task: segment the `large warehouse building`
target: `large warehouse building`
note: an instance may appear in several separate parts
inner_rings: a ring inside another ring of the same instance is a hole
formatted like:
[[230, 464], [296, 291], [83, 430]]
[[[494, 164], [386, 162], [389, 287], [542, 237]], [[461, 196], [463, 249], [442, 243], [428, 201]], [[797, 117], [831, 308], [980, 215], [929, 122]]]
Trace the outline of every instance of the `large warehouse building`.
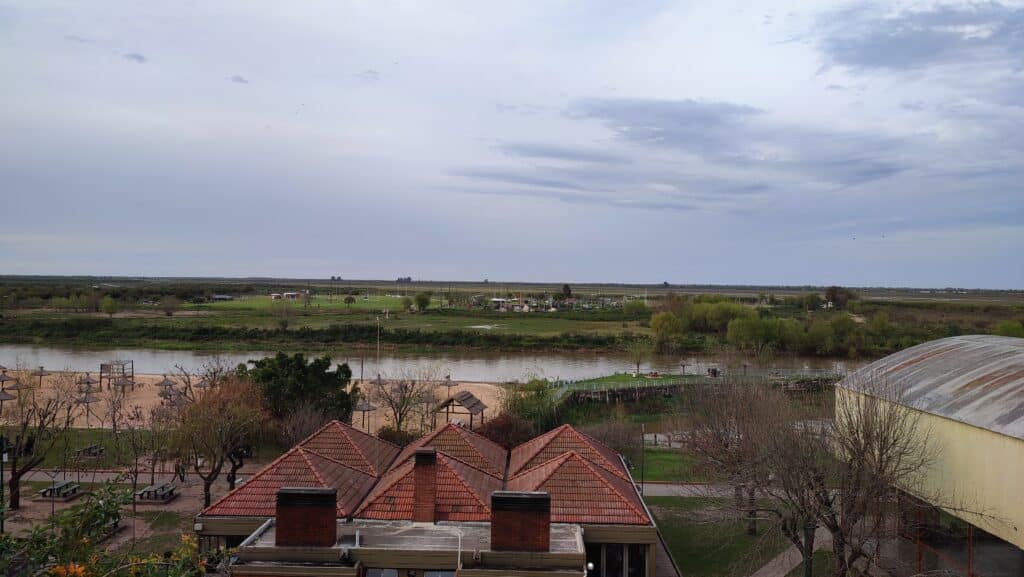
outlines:
[[448, 423], [402, 449], [336, 421], [306, 439], [206, 509], [195, 520], [202, 547], [238, 547], [230, 571], [233, 577], [278, 576], [428, 577], [506, 575], [561, 577], [652, 577], [676, 573], [659, 546], [658, 530], [619, 454], [566, 424], [509, 450], [464, 427]]
[[944, 570], [967, 577], [1024, 577], [1024, 339], [982, 335], [945, 338], [915, 346], [867, 365], [846, 377], [836, 388], [837, 404], [849, 395], [876, 394], [869, 383], [885, 382], [889, 390], [899, 390], [898, 402], [920, 412], [920, 426], [929, 433], [936, 455], [923, 486], [903, 488], [899, 533], [892, 557], [910, 573]]

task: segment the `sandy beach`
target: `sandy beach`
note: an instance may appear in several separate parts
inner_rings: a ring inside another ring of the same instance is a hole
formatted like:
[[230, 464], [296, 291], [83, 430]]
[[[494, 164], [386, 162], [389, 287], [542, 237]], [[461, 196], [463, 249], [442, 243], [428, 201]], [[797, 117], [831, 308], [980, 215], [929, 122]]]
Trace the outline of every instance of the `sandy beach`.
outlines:
[[[7, 390], [10, 394], [18, 396], [35, 394], [44, 396], [59, 395], [71, 396], [80, 401], [85, 399], [84, 387], [76, 384], [86, 373], [55, 372], [42, 378], [31, 375], [31, 371], [18, 371], [8, 370], [6, 375], [19, 379], [22, 388], [18, 390]], [[118, 386], [111, 386], [106, 377], [100, 386], [98, 373], [94, 372], [88, 374], [94, 382], [89, 393], [89, 403], [79, 403], [73, 425], [80, 428], [111, 428], [110, 418], [113, 392]], [[125, 385], [121, 411], [128, 412], [137, 407], [142, 414], [149, 414], [150, 410], [167, 402], [159, 393], [164, 389], [157, 384], [166, 377], [160, 374], [136, 374], [133, 380], [135, 386]], [[481, 382], [458, 382], [450, 388], [453, 395], [460, 391], [469, 391], [486, 405], [485, 417], [496, 416], [500, 398], [501, 385]], [[374, 411], [367, 413], [364, 421], [363, 413], [353, 413], [352, 425], [373, 432], [391, 420], [379, 403], [371, 398], [371, 403], [378, 408]], [[174, 382], [174, 388], [180, 391], [183, 387], [184, 379], [181, 375], [167, 374], [166, 378]], [[447, 393], [446, 386], [438, 386], [435, 395], [437, 403], [443, 401]], [[7, 401], [2, 409], [7, 413], [17, 401]], [[372, 390], [370, 386], [361, 386], [364, 393]], [[192, 383], [199, 382], [199, 377], [191, 376]], [[465, 420], [465, 416], [454, 416], [451, 418]], [[6, 382], [4, 388], [8, 389], [12, 382]], [[202, 390], [193, 390], [201, 396]], [[439, 423], [444, 419], [443, 414]]]

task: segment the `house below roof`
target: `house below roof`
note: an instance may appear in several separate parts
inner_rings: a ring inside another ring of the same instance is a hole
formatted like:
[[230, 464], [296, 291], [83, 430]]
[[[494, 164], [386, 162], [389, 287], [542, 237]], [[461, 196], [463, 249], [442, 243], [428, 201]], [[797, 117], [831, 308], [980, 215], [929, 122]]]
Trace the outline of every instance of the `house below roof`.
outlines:
[[[232, 576], [271, 575], [278, 577], [308, 577], [309, 563], [317, 564], [317, 575], [398, 576], [410, 570], [429, 571], [431, 575], [543, 575], [551, 577], [592, 575], [614, 577], [655, 576], [659, 540], [656, 526], [620, 457], [611, 449], [568, 426], [560, 427], [509, 451], [467, 428], [448, 423], [412, 443], [395, 456], [385, 470], [367, 468], [375, 449], [381, 463], [399, 450], [392, 445], [371, 443], [346, 424], [334, 423], [308, 438], [195, 518], [201, 547], [238, 546], [238, 561], [231, 569]], [[315, 551], [281, 544], [283, 526], [285, 543], [309, 536], [314, 526], [319, 534]], [[290, 502], [309, 503], [334, 490], [329, 504], [320, 501], [320, 513], [287, 507]], [[316, 471], [317, 483], [305, 482], [308, 468]], [[301, 519], [300, 528], [287, 529], [295, 518]], [[370, 477], [372, 487], [352, 481]], [[289, 474], [301, 488], [288, 484]]]

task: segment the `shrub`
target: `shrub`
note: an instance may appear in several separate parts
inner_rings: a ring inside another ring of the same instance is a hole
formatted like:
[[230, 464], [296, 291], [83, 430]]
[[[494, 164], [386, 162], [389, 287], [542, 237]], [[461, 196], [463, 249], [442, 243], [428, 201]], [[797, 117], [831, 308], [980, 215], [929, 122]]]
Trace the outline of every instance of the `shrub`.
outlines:
[[417, 438], [416, 434], [406, 431], [399, 430], [389, 425], [385, 425], [377, 431], [377, 437], [381, 439], [392, 443], [401, 447], [404, 447]]
[[532, 438], [535, 431], [531, 422], [512, 414], [503, 413], [484, 424], [477, 432], [508, 449], [512, 448]]

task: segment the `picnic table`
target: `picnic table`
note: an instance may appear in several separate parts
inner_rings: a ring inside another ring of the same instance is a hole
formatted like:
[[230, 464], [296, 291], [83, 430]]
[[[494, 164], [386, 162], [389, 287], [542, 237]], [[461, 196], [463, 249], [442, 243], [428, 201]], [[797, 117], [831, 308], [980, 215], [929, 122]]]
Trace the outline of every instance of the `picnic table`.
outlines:
[[101, 445], [95, 443], [79, 449], [75, 452], [76, 456], [93, 457], [97, 457], [101, 456], [104, 452], [104, 447]]
[[39, 495], [44, 498], [56, 499], [64, 499], [77, 494], [80, 487], [80, 485], [71, 481], [66, 481], [58, 482], [54, 481], [51, 485], [39, 491]]
[[169, 483], [164, 483], [159, 485], [149, 485], [135, 492], [136, 498], [140, 500], [157, 501], [165, 502], [169, 501], [175, 497], [176, 485]]

